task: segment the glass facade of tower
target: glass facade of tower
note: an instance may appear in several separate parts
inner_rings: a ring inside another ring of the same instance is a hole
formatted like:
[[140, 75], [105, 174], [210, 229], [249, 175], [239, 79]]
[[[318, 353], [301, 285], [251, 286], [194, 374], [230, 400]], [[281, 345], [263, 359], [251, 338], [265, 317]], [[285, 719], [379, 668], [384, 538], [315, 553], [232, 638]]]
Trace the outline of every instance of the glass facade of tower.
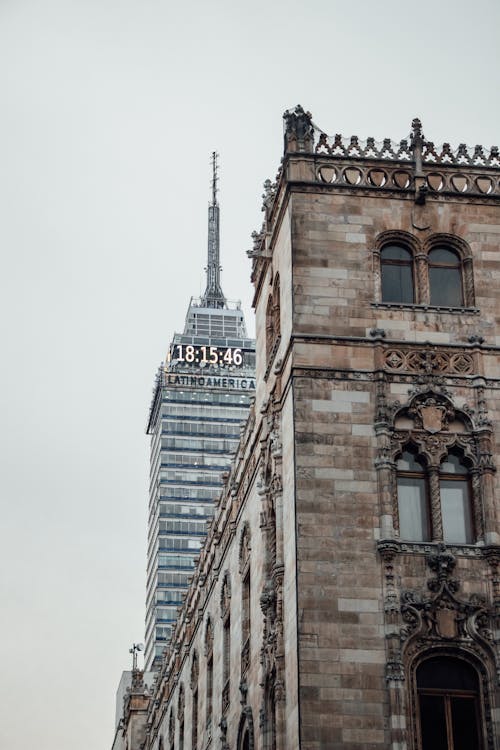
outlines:
[[239, 440], [241, 424], [245, 421], [254, 392], [255, 342], [247, 337], [243, 313], [239, 306], [225, 302], [223, 307], [208, 307], [205, 300], [192, 300], [188, 310], [184, 332], [173, 336], [165, 365], [158, 371], [147, 431], [151, 438], [150, 487], [147, 580], [145, 669], [158, 669], [163, 650], [169, 637], [206, 533], [207, 522], [213, 515], [215, 501], [219, 494], [222, 482], [222, 473], [228, 470]]

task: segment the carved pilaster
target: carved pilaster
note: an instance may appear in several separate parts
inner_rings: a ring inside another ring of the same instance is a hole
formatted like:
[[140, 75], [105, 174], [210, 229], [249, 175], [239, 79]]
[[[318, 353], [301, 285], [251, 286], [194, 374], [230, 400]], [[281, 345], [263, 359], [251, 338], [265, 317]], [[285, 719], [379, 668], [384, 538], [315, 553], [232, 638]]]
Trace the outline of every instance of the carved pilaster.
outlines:
[[492, 598], [497, 618], [500, 617], [500, 546], [496, 545], [492, 545], [484, 548], [483, 553], [488, 562], [491, 573], [491, 579]]
[[431, 515], [432, 537], [432, 541], [438, 541], [443, 539], [443, 529], [441, 509], [440, 490], [438, 468], [434, 466], [429, 468], [429, 482], [430, 504]]
[[415, 269], [417, 293], [417, 299], [420, 304], [430, 304], [430, 295], [428, 269], [428, 258], [426, 254], [420, 253], [415, 256]]
[[376, 303], [382, 302], [381, 295], [381, 260], [380, 251], [377, 249], [373, 251], [372, 272], [373, 270], [373, 298]]
[[463, 262], [463, 269], [465, 301], [465, 305], [468, 307], [472, 307], [475, 305], [474, 290], [474, 284], [472, 262], [472, 257], [466, 257]]
[[482, 505], [481, 498], [481, 485], [482, 485], [480, 473], [476, 467], [470, 471], [471, 477], [472, 503], [473, 520], [475, 539], [483, 539], [484, 535], [484, 526]]

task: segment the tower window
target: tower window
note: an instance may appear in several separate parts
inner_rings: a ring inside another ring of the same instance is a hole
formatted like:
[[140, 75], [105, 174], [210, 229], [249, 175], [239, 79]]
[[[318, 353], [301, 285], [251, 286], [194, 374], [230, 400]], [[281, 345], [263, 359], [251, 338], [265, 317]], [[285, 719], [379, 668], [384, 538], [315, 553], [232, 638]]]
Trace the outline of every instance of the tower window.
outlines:
[[428, 268], [430, 292], [430, 303], [434, 305], [456, 307], [461, 307], [464, 303], [462, 276], [461, 261], [456, 252], [445, 247], [436, 247], [428, 253]]
[[397, 463], [397, 482], [398, 502], [400, 537], [417, 541], [430, 541], [430, 525], [427, 483], [424, 467], [414, 452], [404, 451]]
[[448, 542], [463, 543], [473, 543], [473, 529], [469, 473], [467, 468], [462, 462], [459, 455], [450, 453], [440, 467], [439, 476], [439, 483], [441, 503], [441, 509], [443, 524], [443, 536]]
[[382, 301], [386, 302], [405, 303], [414, 303], [413, 261], [412, 253], [407, 249], [398, 245], [387, 245], [382, 249], [381, 254], [382, 296]]
[[470, 473], [459, 452], [454, 450], [449, 453], [438, 468], [425, 465], [412, 447], [408, 447], [399, 457], [396, 468], [397, 500], [400, 538], [420, 542], [442, 539], [449, 543], [469, 544], [474, 542], [475, 534], [473, 519]]

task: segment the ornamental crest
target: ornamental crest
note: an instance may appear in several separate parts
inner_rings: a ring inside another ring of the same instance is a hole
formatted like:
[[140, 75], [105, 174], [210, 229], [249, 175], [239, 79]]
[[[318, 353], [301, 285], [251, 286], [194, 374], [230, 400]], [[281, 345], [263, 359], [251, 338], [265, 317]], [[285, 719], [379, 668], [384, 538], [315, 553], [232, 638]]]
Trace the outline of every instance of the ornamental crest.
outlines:
[[446, 411], [444, 407], [436, 404], [430, 404], [426, 405], [422, 405], [416, 408], [422, 421], [422, 426], [427, 432], [434, 433], [440, 432], [443, 427], [443, 421]]
[[447, 429], [449, 423], [455, 416], [455, 412], [448, 400], [439, 396], [422, 394], [414, 399], [413, 406], [408, 410], [408, 414], [415, 420], [415, 426], [428, 432], [434, 434]]
[[440, 544], [437, 553], [427, 557], [429, 568], [436, 573], [435, 577], [428, 579], [427, 586], [431, 594], [427, 596], [414, 591], [403, 591], [401, 597], [401, 615], [405, 624], [401, 633], [403, 641], [410, 641], [415, 638], [429, 642], [440, 640], [452, 640], [472, 643], [478, 641], [491, 647], [493, 638], [490, 623], [492, 612], [485, 598], [479, 594], [472, 594], [468, 600], [458, 597], [457, 592], [460, 586], [459, 581], [451, 576], [456, 564], [455, 558], [446, 548], [444, 544]]

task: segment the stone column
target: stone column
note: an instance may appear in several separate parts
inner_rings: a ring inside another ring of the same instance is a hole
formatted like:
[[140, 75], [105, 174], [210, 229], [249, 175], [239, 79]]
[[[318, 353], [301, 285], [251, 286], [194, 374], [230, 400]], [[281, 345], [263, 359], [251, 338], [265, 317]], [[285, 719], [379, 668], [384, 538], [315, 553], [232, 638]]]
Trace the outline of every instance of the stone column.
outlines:
[[426, 254], [422, 253], [418, 253], [415, 257], [416, 302], [420, 304], [430, 304], [430, 294], [428, 270], [428, 258]]
[[443, 540], [443, 531], [441, 507], [438, 467], [433, 466], [429, 468], [429, 482], [430, 500], [431, 522], [432, 530], [431, 537], [434, 542]]

